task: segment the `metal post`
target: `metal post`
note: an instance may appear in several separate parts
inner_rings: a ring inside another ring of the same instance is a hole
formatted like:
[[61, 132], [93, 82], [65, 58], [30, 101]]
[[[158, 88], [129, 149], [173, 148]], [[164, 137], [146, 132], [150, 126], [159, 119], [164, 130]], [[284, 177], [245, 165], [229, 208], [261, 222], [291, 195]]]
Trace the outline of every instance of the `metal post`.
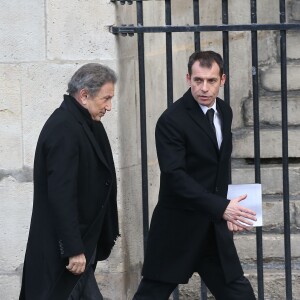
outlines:
[[[283, 178], [283, 198], [284, 220], [284, 234], [285, 256], [285, 268], [286, 290], [286, 300], [292, 300], [292, 289], [291, 266], [291, 249], [290, 234], [290, 230], [289, 189], [289, 174], [288, 170], [289, 166], [288, 155], [288, 121], [287, 98], [287, 70], [286, 31], [281, 29], [280, 34], [281, 74], [281, 100], [282, 122], [282, 156]], [[285, 0], [280, 0], [280, 23], [285, 23], [286, 21]]]
[[[168, 106], [172, 104], [173, 102], [173, 65], [172, 44], [172, 34], [173, 33], [170, 32], [166, 33], [166, 57], [167, 67], [166, 65], [167, 71], [167, 102]], [[171, 25], [171, 0], [165, 0], [165, 21], [166, 25]]]
[[[199, 6], [199, 0], [193, 0], [193, 5], [194, 23], [195, 25], [199, 25], [200, 23], [200, 18], [199, 11], [200, 13]], [[194, 32], [194, 37], [195, 51], [200, 51], [201, 47], [200, 40], [200, 32]]]
[[[224, 31], [222, 32], [223, 36], [223, 52], [224, 68], [224, 72], [226, 75], [226, 82], [224, 88], [224, 100], [228, 103], [230, 103], [230, 83], [229, 62], [229, 33], [228, 31]], [[228, 0], [222, 0], [222, 24], [228, 24]]]
[[[260, 148], [260, 138], [259, 101], [259, 97], [258, 62], [258, 54], [257, 35], [257, 31], [251, 31], [252, 57], [252, 71], [253, 93], [253, 102], [254, 134], [254, 154], [255, 176], [255, 183], [261, 183]], [[263, 262], [263, 251], [262, 228], [257, 226], [256, 231], [256, 242], [257, 264], [257, 273], [258, 295], [258, 299], [263, 300], [264, 298], [264, 285]], [[256, 0], [250, 0], [251, 4], [251, 24], [257, 24], [257, 9]]]
[[[149, 220], [148, 197], [148, 175], [147, 152], [147, 148], [146, 115], [146, 105], [145, 82], [145, 69], [144, 46], [144, 33], [138, 33], [138, 51], [139, 73], [139, 81], [140, 103], [140, 118], [141, 150], [142, 186], [143, 219], [143, 227], [144, 249], [145, 252], [147, 244], [147, 239], [149, 228]], [[143, 5], [142, 1], [136, 1], [137, 11], [137, 22], [139, 26], [143, 26]]]

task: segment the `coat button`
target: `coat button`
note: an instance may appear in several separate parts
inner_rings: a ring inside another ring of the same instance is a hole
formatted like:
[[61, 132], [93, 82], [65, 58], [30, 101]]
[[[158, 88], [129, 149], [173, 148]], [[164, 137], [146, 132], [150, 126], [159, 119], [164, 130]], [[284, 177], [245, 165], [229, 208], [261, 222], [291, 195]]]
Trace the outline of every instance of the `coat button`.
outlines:
[[105, 182], [105, 186], [109, 186], [110, 185], [110, 181], [108, 180]]

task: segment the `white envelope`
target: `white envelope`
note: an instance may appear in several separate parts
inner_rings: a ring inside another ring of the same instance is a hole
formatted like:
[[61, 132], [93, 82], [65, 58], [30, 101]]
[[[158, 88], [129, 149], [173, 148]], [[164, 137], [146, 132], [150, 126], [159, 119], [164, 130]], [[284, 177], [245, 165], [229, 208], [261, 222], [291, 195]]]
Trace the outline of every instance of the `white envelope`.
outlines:
[[256, 212], [256, 216], [257, 220], [253, 225], [254, 227], [258, 227], [263, 225], [262, 218], [262, 191], [261, 184], [232, 184], [228, 186], [228, 192], [227, 197], [228, 199], [232, 199], [238, 197], [242, 195], [247, 194], [247, 198], [241, 201], [240, 202], [240, 206], [241, 205], [252, 210]]

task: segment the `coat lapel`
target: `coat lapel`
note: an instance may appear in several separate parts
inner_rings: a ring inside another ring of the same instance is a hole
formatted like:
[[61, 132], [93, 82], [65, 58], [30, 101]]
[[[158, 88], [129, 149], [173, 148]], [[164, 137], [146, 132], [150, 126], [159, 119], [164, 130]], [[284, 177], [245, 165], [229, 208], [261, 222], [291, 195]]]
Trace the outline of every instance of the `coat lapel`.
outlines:
[[216, 136], [211, 127], [205, 115], [199, 105], [195, 100], [192, 95], [189, 89], [185, 94], [183, 97], [185, 98], [184, 102], [187, 110], [190, 116], [195, 122], [196, 124], [202, 128], [205, 133], [206, 134], [207, 134], [218, 151], [219, 152]]
[[88, 125], [84, 122], [80, 124], [82, 125], [85, 132], [93, 147], [98, 157], [105, 166], [109, 169], [110, 169], [101, 149], [98, 144], [94, 136], [94, 135]]
[[88, 138], [96, 153], [101, 162], [106, 166], [109, 171], [110, 169], [108, 163], [105, 158], [103, 153], [95, 138], [95, 137], [90, 128], [87, 124], [83, 117], [75, 106], [76, 105], [71, 102], [73, 101], [77, 101], [70, 98], [72, 97], [68, 96], [65, 96], [65, 99], [60, 106], [68, 110], [73, 116], [81, 125], [82, 126], [84, 131]]
[[231, 118], [224, 108], [224, 103], [222, 99], [217, 98], [217, 108], [221, 116], [222, 137], [222, 143], [220, 149], [221, 154], [222, 152], [222, 151], [227, 145], [229, 141], [231, 141], [232, 140], [227, 138], [231, 135]]

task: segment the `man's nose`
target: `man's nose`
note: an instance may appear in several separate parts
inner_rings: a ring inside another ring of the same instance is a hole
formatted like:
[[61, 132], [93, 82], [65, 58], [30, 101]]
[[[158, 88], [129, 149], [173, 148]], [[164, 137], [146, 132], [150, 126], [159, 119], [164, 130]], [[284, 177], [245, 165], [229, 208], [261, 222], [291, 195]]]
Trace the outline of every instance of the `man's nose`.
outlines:
[[106, 111], [111, 111], [112, 107], [112, 105], [111, 101], [109, 101], [106, 106], [106, 108], [105, 106]]
[[203, 90], [201, 91], [207, 92], [208, 90], [208, 86], [207, 81], [203, 81], [201, 89]]

